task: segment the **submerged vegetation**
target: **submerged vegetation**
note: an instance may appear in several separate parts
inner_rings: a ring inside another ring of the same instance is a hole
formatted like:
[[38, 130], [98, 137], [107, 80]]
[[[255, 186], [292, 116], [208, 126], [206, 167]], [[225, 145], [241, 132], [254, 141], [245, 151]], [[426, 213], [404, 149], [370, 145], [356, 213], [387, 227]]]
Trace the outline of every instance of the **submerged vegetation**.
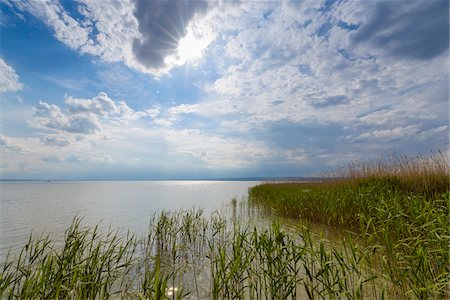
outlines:
[[[449, 185], [448, 160], [440, 154], [429, 158], [401, 159], [389, 164], [364, 164], [354, 165], [337, 175], [334, 180], [318, 183], [263, 184], [250, 189], [248, 201], [231, 201], [232, 217], [226, 218], [216, 214], [205, 217], [201, 210], [162, 212], [151, 220], [147, 234], [143, 237], [111, 230], [103, 234], [98, 227], [84, 227], [81, 219], [76, 219], [66, 233], [62, 245], [45, 236], [31, 237], [18, 256], [7, 260], [0, 268], [0, 298], [65, 299], [96, 299], [115, 298], [138, 299], [350, 299], [448, 298], [450, 235], [448, 231]], [[332, 243], [311, 227], [311, 223], [322, 223], [353, 232], [342, 237], [338, 243]], [[268, 225], [252, 220], [264, 211], [302, 220], [295, 229], [274, 221]]]

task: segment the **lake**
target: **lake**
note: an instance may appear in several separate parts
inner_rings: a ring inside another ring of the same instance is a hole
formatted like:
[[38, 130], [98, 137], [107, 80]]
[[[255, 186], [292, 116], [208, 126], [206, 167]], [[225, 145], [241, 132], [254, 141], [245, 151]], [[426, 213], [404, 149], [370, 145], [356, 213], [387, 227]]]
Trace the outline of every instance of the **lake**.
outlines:
[[32, 231], [37, 234], [48, 233], [58, 238], [63, 236], [64, 232], [70, 225], [75, 216], [84, 217], [83, 224], [92, 225], [101, 222], [102, 226], [129, 230], [136, 234], [146, 233], [151, 216], [166, 209], [172, 211], [179, 209], [202, 208], [207, 216], [214, 211], [222, 211], [234, 196], [239, 198], [247, 196], [248, 188], [261, 183], [256, 181], [125, 181], [122, 182], [112, 181], [105, 182], [91, 181], [82, 182], [78, 181], [56, 181], [48, 182], [34, 181], [32, 182], [0, 182], [0, 259], [2, 260], [10, 249], [14, 254], [24, 245]]

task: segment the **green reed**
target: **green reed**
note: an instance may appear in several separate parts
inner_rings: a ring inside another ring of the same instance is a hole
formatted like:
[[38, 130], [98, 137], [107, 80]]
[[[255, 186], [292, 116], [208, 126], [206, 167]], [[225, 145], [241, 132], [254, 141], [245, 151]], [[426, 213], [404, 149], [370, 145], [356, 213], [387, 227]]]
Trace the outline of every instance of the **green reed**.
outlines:
[[[280, 215], [307, 220], [357, 232], [357, 240], [359, 244], [373, 247], [376, 253], [370, 261], [374, 268], [374, 274], [383, 279], [390, 297], [399, 298], [444, 298], [449, 295], [447, 289], [450, 282], [449, 270], [449, 188], [450, 180], [448, 162], [440, 152], [427, 158], [421, 157], [410, 158], [404, 157], [389, 161], [353, 164], [333, 178], [320, 183], [303, 183], [265, 184], [252, 188], [249, 193], [249, 202]], [[349, 248], [353, 247], [353, 243], [346, 243]]]
[[188, 296], [204, 299], [301, 299], [307, 297], [314, 299], [345, 297], [349, 299], [358, 299], [368, 291], [377, 296], [376, 281], [381, 278], [371, 274], [367, 257], [372, 248], [357, 249], [340, 246], [331, 246], [314, 234], [310, 228], [302, 227], [294, 231], [285, 229], [277, 222], [269, 226], [244, 225], [240, 219], [230, 222], [216, 215], [206, 218], [200, 211], [181, 211], [176, 213], [162, 213], [154, 218], [145, 237], [139, 238], [114, 232], [100, 234], [98, 228], [83, 227], [77, 218], [67, 232], [63, 245], [58, 247], [47, 237], [32, 237], [17, 257], [6, 262], [3, 266], [0, 277], [0, 293], [3, 298], [10, 299], [35, 298], [70, 298], [97, 299], [118, 298], [141, 299], [180, 299]]
[[[200, 210], [182, 210], [174, 212], [162, 212], [151, 218], [147, 233], [143, 236], [109, 230], [105, 233], [96, 226], [85, 226], [80, 218], [75, 219], [61, 242], [46, 236], [31, 236], [19, 254], [9, 256], [0, 266], [0, 299], [184, 299], [444, 299], [448, 298], [449, 272], [449, 237], [448, 224], [449, 206], [448, 175], [426, 171], [405, 179], [401, 174], [382, 174], [328, 181], [324, 183], [288, 184], [265, 184], [250, 189], [248, 201], [231, 200], [231, 218], [226, 218], [217, 213], [207, 216]], [[312, 222], [325, 223], [354, 233], [340, 235], [338, 241], [326, 240], [313, 226]], [[259, 219], [258, 214], [267, 210], [271, 213], [303, 219], [294, 227], [275, 220]]]
[[310, 228], [304, 227], [294, 231], [286, 230], [277, 222], [269, 226], [252, 225], [243, 221], [243, 205], [236, 220], [230, 221], [215, 214], [208, 218], [200, 211], [181, 211], [173, 213], [164, 212], [152, 218], [147, 235], [138, 238], [130, 234], [122, 234], [116, 231], [104, 234], [96, 227], [84, 227], [80, 219], [76, 219], [66, 233], [64, 241], [60, 247], [48, 237], [32, 237], [16, 257], [7, 259], [0, 272], [0, 296], [6, 299], [68, 299], [100, 299], [117, 298], [140, 299], [181, 299], [187, 296], [202, 299], [300, 299], [306, 297], [313, 299], [340, 297], [356, 298], [366, 286], [373, 288], [375, 279], [366, 274], [367, 263], [363, 252], [349, 253], [344, 246], [331, 247], [314, 235]]

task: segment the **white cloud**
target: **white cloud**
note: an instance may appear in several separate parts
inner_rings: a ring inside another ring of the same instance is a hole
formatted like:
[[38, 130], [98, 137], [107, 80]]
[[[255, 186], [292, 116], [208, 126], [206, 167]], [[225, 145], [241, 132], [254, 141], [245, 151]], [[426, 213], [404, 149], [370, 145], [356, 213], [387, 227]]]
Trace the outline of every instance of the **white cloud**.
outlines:
[[447, 125], [443, 125], [441, 126], [432, 128], [427, 130], [420, 133], [418, 137], [419, 140], [423, 141], [431, 139], [438, 140], [443, 140], [445, 144], [446, 142], [447, 144], [450, 138], [450, 133]]
[[68, 114], [64, 114], [58, 106], [49, 104], [45, 102], [40, 101], [38, 106], [34, 108], [35, 126], [52, 130], [66, 131], [71, 133], [90, 134], [102, 130], [96, 116], [90, 113], [84, 114], [76, 114], [72, 115]]
[[383, 139], [384, 141], [388, 141], [394, 139], [400, 138], [400, 137], [404, 138], [406, 137], [407, 138], [416, 135], [419, 131], [419, 130], [418, 126], [414, 125], [410, 125], [410, 126], [401, 127], [397, 127], [390, 129], [380, 130], [376, 130], [372, 132], [367, 132], [362, 134], [356, 138], [357, 140], [368, 139]]
[[157, 117], [160, 113], [160, 109], [156, 107], [155, 108], [151, 108], [144, 110], [144, 113], [151, 117], [152, 118], [153, 118]]
[[[157, 2], [147, 4], [145, 0], [141, 2], [142, 9], [150, 10], [146, 12], [136, 11], [134, 0], [113, 1], [77, 0], [77, 13], [81, 14], [81, 18], [72, 16], [69, 11], [65, 10], [63, 5], [56, 0], [45, 0], [41, 1], [11, 1], [7, 3], [31, 14], [38, 18], [53, 30], [56, 38], [70, 48], [85, 54], [95, 55], [108, 62], [122, 61], [128, 66], [140, 71], [158, 76], [165, 74], [175, 66], [192, 63], [199, 59], [203, 50], [215, 39], [215, 34], [208, 25], [212, 17], [199, 18], [195, 13], [187, 24], [182, 24], [186, 28], [175, 28], [180, 32], [186, 31], [186, 36], [177, 37], [175, 48], [165, 54], [163, 45], [158, 45], [159, 39], [151, 36], [154, 32], [150, 32], [150, 46], [146, 41], [149, 37], [145, 30], [150, 25], [158, 29], [158, 33], [163, 33], [174, 38], [167, 30], [172, 30], [168, 28], [161, 29], [158, 20], [148, 20], [148, 18], [162, 17], [157, 14], [151, 15]], [[145, 58], [150, 53], [157, 53], [162, 56], [161, 62], [154, 66], [147, 64]], [[173, 17], [172, 24], [179, 21], [176, 15], [172, 16], [163, 15], [163, 19]], [[139, 52], [134, 48], [141, 43], [146, 46]], [[168, 2], [163, 1], [160, 5], [173, 6]], [[174, 8], [173, 13], [183, 13]], [[181, 41], [180, 47], [176, 47], [179, 41]], [[170, 47], [175, 47], [173, 40]], [[139, 22], [146, 23], [139, 26]], [[139, 15], [140, 19], [135, 16]]]
[[202, 107], [198, 104], [182, 104], [169, 108], [169, 113], [173, 115], [184, 114], [193, 113], [198, 112], [201, 108]]
[[22, 89], [23, 85], [19, 82], [19, 77], [13, 68], [7, 64], [4, 60], [0, 58], [0, 93], [9, 92], [14, 92]]
[[38, 105], [33, 108], [33, 116], [36, 120], [30, 124], [37, 127], [56, 131], [62, 131], [74, 134], [93, 134], [102, 131], [102, 127], [109, 124], [113, 124], [120, 126], [130, 125], [129, 121], [137, 120], [148, 117], [156, 116], [159, 112], [157, 108], [152, 108], [141, 111], [135, 111], [128, 106], [125, 101], [119, 101], [117, 105], [106, 93], [101, 92], [96, 96], [89, 99], [85, 99], [75, 98], [66, 94], [64, 102], [67, 108], [63, 109], [55, 104], [49, 104], [40, 100]]
[[95, 1], [85, 0], [79, 1], [77, 7], [79, 12], [83, 17], [80, 19], [72, 17], [58, 1], [48, 0], [41, 1], [11, 1], [12, 5], [37, 17], [53, 30], [56, 38], [70, 48], [79, 51], [80, 53], [96, 55], [109, 62], [118, 61], [124, 61], [128, 66], [139, 67], [132, 54], [132, 43], [133, 39], [139, 37], [138, 24], [133, 12], [134, 8], [132, 1]]
[[40, 1], [28, 1], [12, 2], [12, 4], [17, 6], [19, 9], [27, 11], [40, 19], [55, 31], [55, 37], [72, 49], [80, 49], [84, 46], [90, 43], [89, 35], [90, 31], [89, 24], [82, 26], [78, 21], [67, 14], [67, 13], [59, 2], [50, 0], [44, 0]]
[[[257, 123], [286, 121], [300, 124], [306, 122], [333, 123], [349, 128], [359, 135], [362, 128], [356, 120], [373, 127], [373, 131], [383, 132], [389, 128], [376, 128], [381, 125], [390, 127], [411, 128], [418, 122], [436, 119], [444, 120], [448, 117], [442, 111], [448, 111], [448, 70], [444, 67], [448, 62], [446, 56], [439, 56], [427, 61], [414, 61], [393, 59], [362, 49], [357, 52], [348, 37], [353, 33], [348, 29], [341, 28], [339, 22], [345, 14], [345, 21], [355, 25], [365, 21], [363, 13], [350, 13], [347, 3], [335, 3], [329, 12], [320, 12], [306, 5], [294, 14], [290, 12], [291, 8], [287, 5], [276, 6], [267, 20], [247, 25], [244, 13], [241, 20], [238, 16], [234, 22], [245, 24], [232, 34], [226, 36], [226, 54], [228, 63], [223, 66], [220, 78], [207, 88], [212, 103], [222, 100], [230, 101], [229, 107], [233, 107], [236, 112], [245, 112], [246, 116], [240, 115], [238, 120], [227, 120], [224, 124], [234, 123], [251, 131]], [[317, 37], [317, 32], [327, 22], [331, 25], [326, 37]], [[255, 14], [261, 16], [261, 10], [267, 9], [271, 5], [258, 3], [259, 8]], [[367, 12], [369, 6], [363, 5], [359, 8]], [[306, 25], [302, 23], [310, 18], [310, 23]]]
[[262, 159], [273, 155], [272, 151], [261, 142], [250, 141], [239, 138], [222, 137], [214, 135], [195, 129], [184, 129], [182, 130], [170, 130], [166, 132], [165, 137], [172, 149], [173, 153], [186, 155], [190, 158], [194, 158], [213, 168], [243, 168], [256, 165]]
[[173, 121], [170, 120], [165, 118], [154, 118], [153, 120], [153, 124], [160, 126], [167, 127], [171, 127], [173, 125]]
[[196, 129], [171, 130], [167, 130], [164, 137], [170, 147], [169, 149], [178, 155], [184, 155], [188, 159], [194, 159], [197, 164], [204, 165], [210, 168], [225, 170], [228, 169], [242, 169], [256, 167], [266, 163], [276, 161], [280, 163], [285, 163], [287, 162], [295, 164], [306, 163], [308, 158], [307, 153], [301, 148], [289, 148], [285, 149], [268, 146], [265, 142], [247, 138], [223, 136]]
[[66, 96], [65, 102], [68, 108], [71, 113], [91, 113], [103, 116], [117, 112], [118, 110], [114, 101], [110, 99], [106, 93], [102, 92], [98, 94], [98, 95], [91, 99], [77, 99], [70, 96]]
[[[448, 77], [448, 56], [436, 55], [425, 61], [410, 56], [400, 57], [397, 44], [387, 50], [354, 41], [354, 33], [374, 18], [376, 2], [368, 4], [363, 1], [337, 1], [328, 9], [319, 10], [325, 1], [264, 2], [246, 1], [234, 5], [218, 4], [219, 9], [211, 9], [199, 18], [192, 14], [181, 49], [187, 52], [184, 42], [194, 36], [202, 42], [197, 49], [205, 58], [194, 63], [207, 62], [205, 70], [199, 70], [202, 96], [199, 102], [156, 106], [136, 111], [124, 101], [115, 101], [102, 92], [93, 98], [83, 99], [68, 96], [60, 106], [42, 102], [33, 111], [40, 135], [38, 140], [18, 140], [8, 137], [0, 141], [27, 151], [45, 152], [60, 158], [63, 165], [70, 152], [86, 157], [92, 152], [95, 161], [134, 164], [163, 165], [165, 160], [190, 161], [213, 168], [250, 168], [264, 162], [290, 162], [301, 165], [307, 164], [314, 154], [324, 165], [398, 149], [421, 149], [448, 144]], [[120, 61], [137, 70], [159, 75], [189, 60], [172, 45], [164, 62], [156, 60], [146, 64], [134, 57], [133, 42], [144, 39], [130, 1], [114, 2], [79, 0], [80, 18], [72, 18], [59, 2], [20, 2], [16, 5], [40, 18], [55, 30], [55, 36], [69, 47], [80, 52], [98, 56], [107, 61]], [[419, 4], [407, 4], [408, 16]], [[53, 148], [64, 149], [64, 154], [53, 153]], [[117, 82], [127, 75], [119, 70]], [[398, 29], [396, 21], [389, 19], [395, 25], [390, 34]], [[374, 29], [374, 38], [383, 34]], [[321, 127], [334, 133], [323, 133]], [[330, 138], [321, 140], [318, 136]]]

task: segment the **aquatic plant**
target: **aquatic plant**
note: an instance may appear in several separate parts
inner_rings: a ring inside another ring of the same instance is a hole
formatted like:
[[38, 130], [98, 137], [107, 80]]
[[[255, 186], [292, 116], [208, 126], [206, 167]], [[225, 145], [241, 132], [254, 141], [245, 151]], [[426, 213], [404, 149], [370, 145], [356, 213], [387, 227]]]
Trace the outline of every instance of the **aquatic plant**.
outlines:
[[[439, 165], [433, 167], [428, 160], [425, 171], [418, 171], [408, 164], [402, 169], [416, 171], [403, 173], [389, 172], [367, 173], [363, 176], [343, 176], [321, 183], [264, 184], [250, 189], [248, 201], [232, 199], [230, 219], [218, 213], [206, 217], [202, 210], [182, 210], [174, 212], [162, 212], [152, 217], [146, 235], [137, 237], [130, 233], [110, 230], [103, 234], [99, 227], [84, 226], [81, 218], [76, 218], [66, 232], [64, 241], [57, 241], [48, 236], [32, 236], [20, 252], [7, 258], [0, 268], [0, 298], [13, 299], [81, 298], [86, 299], [124, 298], [129, 299], [351, 299], [448, 298], [448, 286], [450, 282], [448, 217], [449, 209], [448, 170], [441, 165], [444, 161], [434, 160]], [[315, 229], [315, 223], [327, 224], [346, 232], [333, 241], [324, 238], [321, 232]], [[294, 226], [272, 217], [278, 215], [296, 220]], [[270, 213], [272, 221], [259, 214]]]

